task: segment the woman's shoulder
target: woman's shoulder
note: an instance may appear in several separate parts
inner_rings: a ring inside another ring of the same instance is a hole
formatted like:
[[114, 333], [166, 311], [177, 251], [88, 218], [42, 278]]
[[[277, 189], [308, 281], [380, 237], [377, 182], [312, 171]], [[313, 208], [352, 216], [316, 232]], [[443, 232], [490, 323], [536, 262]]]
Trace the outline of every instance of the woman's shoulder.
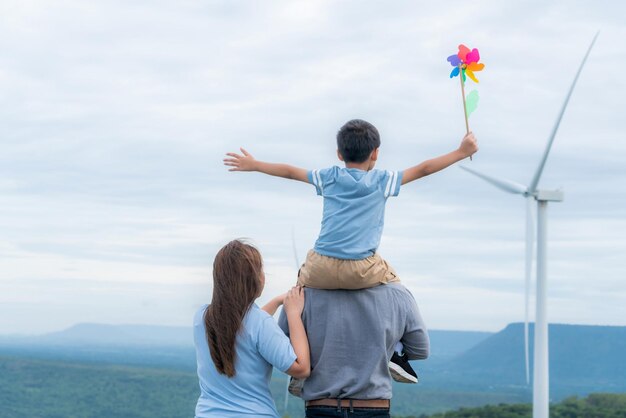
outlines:
[[204, 314], [209, 305], [207, 304], [203, 304], [195, 313], [193, 319], [193, 323], [194, 327], [203, 325], [204, 323]]
[[278, 325], [273, 317], [255, 304], [253, 304], [247, 313], [242, 324], [245, 330], [252, 338], [257, 339], [268, 332], [273, 331], [273, 328], [278, 328]]
[[272, 316], [262, 309], [255, 303], [253, 303], [247, 313], [244, 319], [244, 322], [256, 325], [261, 325], [265, 321], [269, 319], [274, 320]]

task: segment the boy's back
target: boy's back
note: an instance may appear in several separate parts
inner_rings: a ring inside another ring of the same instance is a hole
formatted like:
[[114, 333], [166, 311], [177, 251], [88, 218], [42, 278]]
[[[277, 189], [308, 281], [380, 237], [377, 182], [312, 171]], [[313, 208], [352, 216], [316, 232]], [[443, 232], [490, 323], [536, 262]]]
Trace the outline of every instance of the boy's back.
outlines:
[[385, 202], [388, 197], [398, 195], [402, 181], [402, 172], [379, 170], [374, 169], [367, 171], [355, 168], [342, 168], [335, 166], [330, 168], [309, 171], [307, 175], [310, 183], [314, 185], [318, 194], [324, 197], [323, 215], [320, 234], [313, 249], [320, 254], [341, 259], [363, 259], [373, 255], [379, 245], [384, 223]]

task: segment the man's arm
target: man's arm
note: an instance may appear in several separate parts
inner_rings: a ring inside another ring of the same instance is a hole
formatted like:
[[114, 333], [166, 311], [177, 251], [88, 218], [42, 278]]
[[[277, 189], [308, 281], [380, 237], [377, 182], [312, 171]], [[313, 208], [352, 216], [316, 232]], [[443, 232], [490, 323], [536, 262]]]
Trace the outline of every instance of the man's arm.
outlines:
[[240, 148], [243, 155], [240, 155], [236, 153], [227, 153], [226, 155], [231, 158], [224, 158], [224, 165], [232, 167], [228, 171], [256, 171], [270, 175], [304, 182], [308, 183], [307, 170], [289, 165], [285, 164], [281, 164], [271, 163], [255, 160], [253, 156], [244, 149]]
[[442, 170], [459, 161], [475, 153], [478, 149], [477, 142], [472, 132], [469, 132], [463, 139], [459, 148], [451, 152], [432, 159], [427, 160], [413, 167], [404, 170], [402, 178], [402, 185], [437, 172]]
[[404, 350], [409, 360], [419, 360], [428, 358], [430, 351], [430, 343], [427, 330], [416, 303], [412, 295], [408, 295], [405, 330], [401, 340], [404, 347]]

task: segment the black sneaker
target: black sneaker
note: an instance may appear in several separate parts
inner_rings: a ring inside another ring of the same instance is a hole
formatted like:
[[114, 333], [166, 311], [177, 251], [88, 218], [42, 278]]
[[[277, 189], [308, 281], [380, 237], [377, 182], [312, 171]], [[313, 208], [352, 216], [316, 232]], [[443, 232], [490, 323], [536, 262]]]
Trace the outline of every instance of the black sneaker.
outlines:
[[301, 394], [304, 382], [304, 379], [298, 379], [290, 376], [290, 380], [288, 388], [289, 393], [297, 397], [302, 397]]
[[409, 363], [406, 355], [400, 355], [394, 351], [391, 359], [388, 364], [391, 375], [395, 381], [403, 383], [417, 383], [418, 379], [417, 375]]

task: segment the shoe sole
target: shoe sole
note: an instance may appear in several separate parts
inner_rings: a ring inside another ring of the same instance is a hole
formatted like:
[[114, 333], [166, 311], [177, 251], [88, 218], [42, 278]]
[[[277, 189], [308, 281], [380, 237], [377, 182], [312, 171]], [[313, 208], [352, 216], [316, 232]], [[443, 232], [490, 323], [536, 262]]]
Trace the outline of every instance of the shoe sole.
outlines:
[[418, 383], [418, 378], [409, 374], [400, 366], [394, 363], [390, 362], [388, 365], [389, 369], [394, 380], [403, 383]]
[[288, 387], [288, 392], [293, 396], [301, 398], [302, 396], [301, 392], [303, 384], [303, 380], [292, 378], [291, 377]]

